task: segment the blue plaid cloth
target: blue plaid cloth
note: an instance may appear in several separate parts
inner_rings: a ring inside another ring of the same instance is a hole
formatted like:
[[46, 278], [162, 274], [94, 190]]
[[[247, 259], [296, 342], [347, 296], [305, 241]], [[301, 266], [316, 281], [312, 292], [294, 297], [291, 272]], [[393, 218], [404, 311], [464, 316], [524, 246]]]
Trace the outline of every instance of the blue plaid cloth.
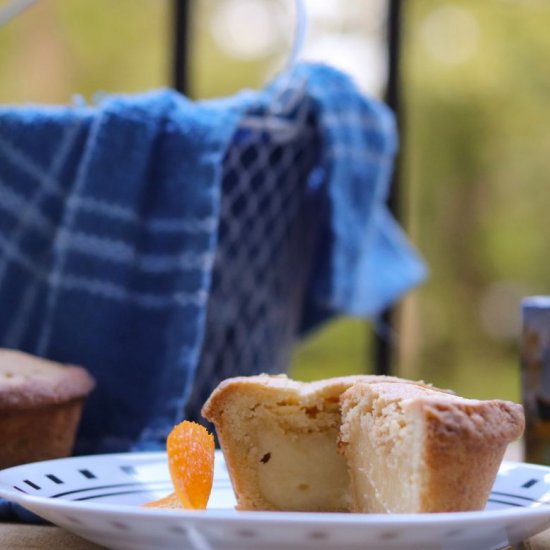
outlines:
[[[386, 106], [362, 96], [346, 76], [325, 66], [303, 65], [282, 76], [266, 89], [219, 101], [192, 102], [169, 90], [140, 95], [105, 97], [98, 106], [0, 108], [0, 331], [0, 345], [87, 367], [97, 381], [97, 388], [88, 399], [77, 440], [77, 454], [163, 447], [168, 430], [185, 414], [195, 416], [202, 400], [222, 376], [286, 368], [294, 339], [337, 313], [372, 317], [425, 277], [425, 268], [384, 205], [397, 142], [393, 118]], [[231, 235], [257, 237], [254, 223], [268, 216], [273, 211], [269, 227], [251, 245], [250, 258], [242, 266], [262, 260], [261, 277], [253, 278], [244, 266], [236, 284], [249, 285], [250, 295], [262, 293], [257, 318], [241, 315], [240, 324], [249, 323], [251, 341], [267, 355], [248, 354], [247, 364], [232, 361], [216, 372], [216, 360], [208, 368], [200, 361], [211, 343], [211, 326], [222, 322], [219, 356], [239, 339], [219, 293], [228, 261], [239, 265], [238, 238], [220, 254]], [[293, 241], [292, 254], [272, 270], [269, 262]], [[272, 194], [246, 202], [267, 181]], [[284, 198], [273, 196], [286, 180], [293, 182]], [[270, 303], [285, 305], [269, 318]], [[285, 217], [288, 223], [280, 231], [276, 221]], [[291, 324], [284, 315], [287, 309], [294, 311]], [[265, 273], [271, 270], [279, 274], [272, 281]], [[300, 196], [300, 207], [293, 208], [294, 196]], [[230, 205], [225, 201], [228, 192], [235, 194]]]
[[408, 289], [420, 283], [426, 277], [426, 268], [409, 245], [403, 232], [393, 218], [386, 205], [394, 160], [398, 145], [397, 133], [392, 112], [382, 103], [365, 98], [348, 77], [328, 67], [298, 67], [296, 73], [306, 80], [308, 92], [314, 101], [315, 112], [323, 142], [320, 164], [324, 170], [328, 207], [322, 230], [324, 235], [309, 296], [309, 301], [304, 309], [303, 331], [316, 326], [322, 318], [339, 313], [362, 317], [373, 317], [390, 305]]
[[0, 113], [0, 279], [0, 345], [86, 366], [97, 380], [97, 389], [88, 401], [78, 443], [78, 452], [121, 451], [150, 442], [160, 443], [180, 415], [197, 365], [216, 238], [219, 198], [218, 189], [224, 152], [238, 123], [238, 112], [198, 106], [174, 93], [163, 91], [142, 96], [108, 98], [97, 108], [52, 109], [46, 108], [3, 109]]

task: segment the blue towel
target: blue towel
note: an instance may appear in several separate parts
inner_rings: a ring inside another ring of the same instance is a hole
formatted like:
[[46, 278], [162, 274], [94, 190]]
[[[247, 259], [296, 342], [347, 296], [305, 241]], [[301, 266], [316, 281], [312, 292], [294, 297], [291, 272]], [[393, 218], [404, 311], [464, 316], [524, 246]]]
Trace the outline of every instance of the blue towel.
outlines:
[[304, 309], [304, 330], [315, 327], [322, 318], [338, 314], [372, 318], [389, 306], [407, 290], [423, 281], [426, 275], [426, 267], [409, 245], [403, 232], [391, 215], [386, 205], [398, 140], [393, 114], [384, 104], [365, 98], [349, 78], [330, 68], [304, 66], [297, 69], [297, 74], [303, 74], [308, 83], [308, 92], [314, 100], [324, 142], [321, 163], [324, 168], [330, 210], [324, 221], [325, 236], [312, 285], [309, 302]]
[[5, 109], [0, 114], [0, 295], [3, 305], [0, 315], [0, 345], [86, 366], [97, 380], [97, 389], [88, 401], [78, 444], [78, 453], [128, 450], [141, 441], [162, 441], [167, 427], [179, 418], [197, 364], [215, 242], [219, 200], [218, 190], [223, 156], [239, 119], [237, 111], [198, 106], [168, 90], [135, 97], [106, 98], [98, 108], [47, 109], [41, 108]]
[[[252, 293], [263, 293], [257, 316], [243, 321], [255, 326], [255, 343], [273, 355], [272, 369], [285, 369], [289, 357], [278, 352], [277, 339], [291, 342], [334, 315], [373, 317], [425, 277], [426, 269], [385, 206], [397, 140], [393, 116], [383, 104], [363, 96], [347, 76], [324, 65], [300, 65], [261, 91], [244, 93], [224, 100], [193, 102], [168, 89], [135, 96], [105, 96], [97, 106], [0, 108], [0, 314], [0, 346], [15, 348], [56, 360], [84, 365], [97, 380], [97, 389], [88, 399], [77, 441], [77, 454], [161, 448], [167, 433], [183, 414], [196, 415], [201, 400], [221, 376], [270, 370], [250, 351], [245, 364], [233, 360], [215, 375], [200, 362], [216, 333], [230, 346], [242, 340], [231, 319], [218, 331], [229, 309], [219, 297], [232, 261], [239, 266], [239, 240], [256, 236], [244, 265], [257, 258], [267, 262], [256, 279], [244, 268], [234, 286], [249, 284]], [[278, 279], [268, 279], [269, 263], [285, 247], [293, 251], [277, 269]], [[269, 180], [272, 195], [295, 176], [296, 182], [284, 196], [267, 197], [258, 191]], [[280, 230], [275, 213], [267, 226], [258, 225], [273, 212], [283, 214], [289, 223]], [[287, 324], [283, 315], [291, 304], [297, 321]], [[235, 222], [239, 225], [239, 237], [229, 245]], [[270, 304], [280, 309], [269, 318]]]

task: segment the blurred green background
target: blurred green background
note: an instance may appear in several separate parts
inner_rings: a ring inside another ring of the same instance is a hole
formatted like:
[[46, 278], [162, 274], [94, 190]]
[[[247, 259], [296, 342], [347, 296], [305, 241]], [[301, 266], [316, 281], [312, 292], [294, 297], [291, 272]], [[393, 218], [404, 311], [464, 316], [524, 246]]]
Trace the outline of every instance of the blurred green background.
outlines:
[[[430, 267], [430, 278], [422, 287], [410, 293], [400, 305], [394, 337], [398, 345], [398, 375], [424, 379], [471, 397], [519, 399], [518, 341], [520, 330], [520, 301], [525, 295], [550, 293], [550, 262], [546, 256], [550, 239], [550, 193], [546, 192], [550, 168], [550, 73], [547, 69], [550, 55], [550, 3], [546, 0], [417, 0], [404, 2], [403, 86], [405, 115], [402, 131], [402, 204], [405, 228]], [[169, 85], [170, 63], [170, 3], [166, 0], [43, 0], [0, 31], [0, 103], [68, 103], [76, 93], [91, 102], [96, 92], [132, 92]], [[192, 6], [190, 95], [199, 99], [227, 95], [247, 87], [259, 87], [284, 66], [292, 39], [293, 9], [290, 0], [195, 0]], [[386, 4], [384, 0], [309, 0], [311, 25], [303, 57], [335, 64], [353, 74], [365, 92], [380, 96], [384, 87], [386, 56], [384, 46]], [[372, 370], [372, 325], [362, 320], [337, 320], [298, 346], [292, 367], [293, 375], [304, 380]]]

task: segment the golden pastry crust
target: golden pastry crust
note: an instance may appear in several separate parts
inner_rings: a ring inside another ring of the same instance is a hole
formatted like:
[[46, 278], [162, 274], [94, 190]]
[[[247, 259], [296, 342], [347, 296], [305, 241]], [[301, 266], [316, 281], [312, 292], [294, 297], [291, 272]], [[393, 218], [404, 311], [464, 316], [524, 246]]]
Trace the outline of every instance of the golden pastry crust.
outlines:
[[[441, 392], [434, 389], [406, 384], [376, 384], [356, 384], [341, 395], [342, 422], [339, 448], [349, 462], [352, 490], [352, 510], [360, 512], [442, 512], [480, 510], [485, 506], [508, 443], [520, 437], [524, 428], [523, 407], [514, 403], [499, 400], [483, 401], [467, 399]], [[401, 480], [393, 486], [394, 499], [387, 482], [388, 478]], [[407, 486], [412, 484], [415, 490], [408, 492]]]
[[349, 507], [349, 482], [345, 462], [337, 453], [337, 442], [340, 425], [339, 399], [341, 394], [353, 384], [381, 382], [405, 382], [395, 377], [360, 375], [334, 378], [307, 383], [292, 380], [284, 375], [258, 375], [247, 377], [238, 377], [225, 380], [214, 390], [202, 409], [203, 416], [214, 423], [236, 494], [239, 510], [347, 511]]
[[[224, 400], [233, 393], [242, 394], [252, 394], [257, 401], [261, 402], [263, 398], [272, 398], [276, 395], [281, 402], [287, 401], [288, 403], [299, 402], [304, 405], [314, 405], [323, 399], [339, 399], [341, 394], [352, 385], [360, 383], [391, 382], [407, 383], [409, 381], [397, 377], [377, 375], [353, 375], [341, 377], [336, 377], [309, 382], [302, 382], [291, 379], [285, 374], [275, 375], [262, 374], [258, 375], [229, 378], [221, 382], [213, 391], [203, 406], [201, 413], [207, 419], [213, 422], [223, 413]], [[421, 381], [410, 382], [427, 387], [433, 387]], [[445, 392], [449, 390], [439, 390]]]

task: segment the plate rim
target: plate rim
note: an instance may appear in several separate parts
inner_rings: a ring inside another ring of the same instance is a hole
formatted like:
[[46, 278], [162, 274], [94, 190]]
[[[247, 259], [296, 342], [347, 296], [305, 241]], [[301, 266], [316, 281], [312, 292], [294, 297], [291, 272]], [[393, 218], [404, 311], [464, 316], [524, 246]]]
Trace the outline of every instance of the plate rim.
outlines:
[[[541, 503], [537, 506], [461, 512], [446, 512], [434, 514], [423, 513], [409, 514], [374, 514], [322, 512], [256, 511], [238, 511], [233, 509], [181, 510], [144, 508], [137, 505], [74, 501], [21, 493], [5, 483], [4, 475], [20, 471], [31, 470], [38, 465], [43, 465], [102, 459], [103, 460], [130, 458], [134, 459], [162, 461], [166, 459], [166, 451], [142, 451], [138, 452], [106, 453], [94, 455], [83, 455], [39, 461], [10, 467], [0, 470], [0, 497], [23, 506], [44, 507], [61, 511], [73, 512], [77, 509], [82, 512], [92, 513], [98, 516], [116, 514], [141, 518], [146, 517], [186, 520], [206, 524], [212, 522], [232, 523], [239, 521], [276, 524], [281, 523], [339, 525], [390, 525], [408, 527], [440, 524], [481, 523], [488, 521], [509, 518], [533, 517], [550, 518], [550, 503]], [[499, 468], [528, 467], [550, 473], [550, 466], [528, 463], [520, 461], [503, 460]], [[223, 456], [220, 450], [216, 450], [216, 457]]]

